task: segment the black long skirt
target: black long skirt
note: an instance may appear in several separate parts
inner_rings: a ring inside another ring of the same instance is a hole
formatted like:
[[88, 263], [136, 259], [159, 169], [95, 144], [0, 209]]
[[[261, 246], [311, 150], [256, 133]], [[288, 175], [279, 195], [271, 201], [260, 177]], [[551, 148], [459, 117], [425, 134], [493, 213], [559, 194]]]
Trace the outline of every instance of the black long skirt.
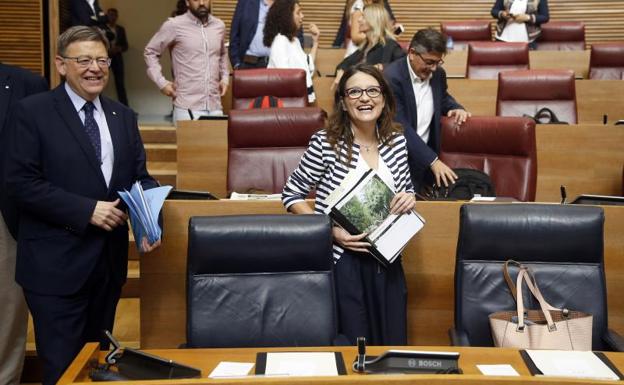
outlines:
[[339, 319], [338, 324], [339, 333], [345, 336], [354, 345], [358, 336], [366, 337], [367, 345], [407, 345], [407, 290], [405, 278], [400, 258], [386, 268], [382, 266], [369, 254], [345, 250], [335, 266], [335, 277]]

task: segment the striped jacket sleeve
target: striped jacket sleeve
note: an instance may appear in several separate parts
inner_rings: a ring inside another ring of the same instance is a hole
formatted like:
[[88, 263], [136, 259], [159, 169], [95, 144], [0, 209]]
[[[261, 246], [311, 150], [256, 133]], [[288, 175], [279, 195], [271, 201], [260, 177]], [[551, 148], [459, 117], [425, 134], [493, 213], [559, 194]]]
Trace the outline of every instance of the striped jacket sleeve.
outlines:
[[282, 194], [282, 202], [287, 209], [294, 204], [305, 200], [309, 193], [319, 182], [323, 175], [325, 167], [323, 160], [323, 141], [321, 134], [317, 133], [312, 136], [307, 149], [300, 161], [298, 166], [290, 176], [284, 187]]

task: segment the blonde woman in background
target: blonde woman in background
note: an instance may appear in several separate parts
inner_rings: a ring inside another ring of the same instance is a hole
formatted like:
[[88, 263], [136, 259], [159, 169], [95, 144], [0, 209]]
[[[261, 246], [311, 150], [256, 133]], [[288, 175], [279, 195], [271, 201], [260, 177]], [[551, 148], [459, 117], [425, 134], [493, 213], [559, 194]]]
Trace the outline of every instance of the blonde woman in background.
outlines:
[[380, 3], [366, 5], [361, 16], [358, 21], [358, 25], [359, 31], [366, 37], [361, 42], [357, 50], [343, 60], [337, 67], [336, 78], [332, 86], [333, 90], [338, 84], [343, 74], [346, 69], [357, 64], [364, 63], [374, 65], [379, 69], [383, 71], [383, 65], [389, 63], [407, 55], [396, 41], [396, 37], [392, 30], [392, 23], [389, 15], [384, 6]]

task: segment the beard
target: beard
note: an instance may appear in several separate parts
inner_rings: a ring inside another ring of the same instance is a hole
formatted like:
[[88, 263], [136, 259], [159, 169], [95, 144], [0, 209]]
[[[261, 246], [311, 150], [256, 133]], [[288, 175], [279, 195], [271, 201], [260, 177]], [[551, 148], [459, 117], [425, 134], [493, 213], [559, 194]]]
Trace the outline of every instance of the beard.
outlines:
[[209, 15], [211, 10], [210, 7], [208, 7], [200, 6], [199, 8], [195, 9], [190, 9], [191, 13], [195, 16], [200, 19], [204, 19], [205, 18]]

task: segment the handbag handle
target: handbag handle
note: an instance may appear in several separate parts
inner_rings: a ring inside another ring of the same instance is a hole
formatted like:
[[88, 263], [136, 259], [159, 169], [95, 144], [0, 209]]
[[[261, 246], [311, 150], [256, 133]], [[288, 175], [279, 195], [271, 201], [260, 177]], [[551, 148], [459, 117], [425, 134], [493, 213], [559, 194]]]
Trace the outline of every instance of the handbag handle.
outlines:
[[527, 268], [523, 266], [518, 274], [516, 286], [518, 324], [517, 331], [523, 331], [525, 327], [524, 318], [524, 308], [522, 292], [522, 282], [525, 281], [527, 286], [538, 302], [546, 320], [549, 331], [556, 331], [556, 326], [553, 321], [549, 310], [559, 310], [554, 308], [546, 302], [538, 288], [531, 283], [531, 279], [535, 279], [533, 277], [529, 278], [530, 274]]
[[[517, 305], [518, 326], [517, 330], [523, 330], [525, 325], [524, 322], [524, 306], [522, 292], [522, 282], [525, 281], [530, 291], [537, 300], [543, 313], [548, 325], [549, 331], [557, 330], [549, 311], [552, 310], [561, 311], [561, 309], [556, 308], [549, 304], [543, 297], [532, 272], [529, 268], [514, 260], [507, 260], [504, 264], [503, 268], [504, 278], [508, 285]], [[511, 264], [516, 265], [519, 269], [516, 285], [513, 283], [508, 270]]]

